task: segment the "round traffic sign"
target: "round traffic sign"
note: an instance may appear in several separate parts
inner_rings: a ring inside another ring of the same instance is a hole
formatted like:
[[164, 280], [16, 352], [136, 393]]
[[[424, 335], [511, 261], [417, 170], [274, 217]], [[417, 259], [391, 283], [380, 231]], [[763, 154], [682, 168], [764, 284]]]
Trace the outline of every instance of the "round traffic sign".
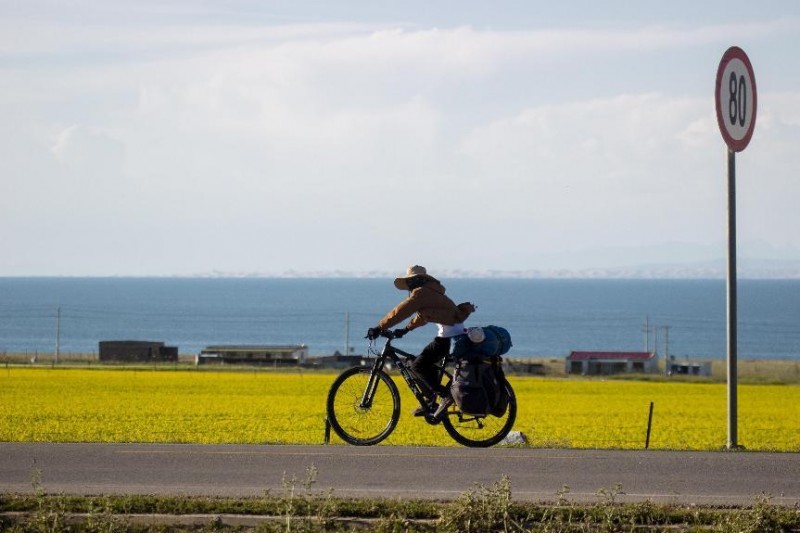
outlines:
[[756, 121], [757, 103], [757, 95], [755, 78], [752, 66], [745, 52], [741, 48], [733, 46], [724, 53], [717, 70], [715, 96], [717, 121], [724, 140], [731, 151], [739, 152], [745, 149], [751, 139]]

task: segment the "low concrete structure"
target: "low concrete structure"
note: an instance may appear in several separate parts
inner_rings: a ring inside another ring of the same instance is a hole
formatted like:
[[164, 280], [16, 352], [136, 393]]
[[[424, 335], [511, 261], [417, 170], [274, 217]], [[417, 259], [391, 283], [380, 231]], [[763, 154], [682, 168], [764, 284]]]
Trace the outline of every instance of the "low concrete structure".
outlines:
[[567, 374], [596, 375], [607, 375], [623, 373], [659, 373], [657, 357], [654, 352], [594, 352], [574, 351], [567, 356], [565, 370]]
[[681, 375], [704, 376], [712, 376], [711, 366], [711, 362], [693, 362], [685, 361], [681, 362], [672, 360], [668, 362], [667, 375]]
[[294, 366], [302, 364], [308, 356], [308, 347], [304, 345], [215, 345], [204, 348], [196, 357], [195, 361], [197, 365], [210, 363], [223, 364], [242, 364], [288, 366]]
[[366, 356], [360, 355], [344, 355], [337, 351], [333, 355], [312, 357], [306, 359], [305, 366], [316, 368], [329, 368], [342, 369], [357, 366], [364, 366], [367, 360]]
[[546, 375], [546, 368], [543, 363], [520, 359], [504, 359], [503, 362], [506, 372], [510, 372], [518, 374], [541, 375]]

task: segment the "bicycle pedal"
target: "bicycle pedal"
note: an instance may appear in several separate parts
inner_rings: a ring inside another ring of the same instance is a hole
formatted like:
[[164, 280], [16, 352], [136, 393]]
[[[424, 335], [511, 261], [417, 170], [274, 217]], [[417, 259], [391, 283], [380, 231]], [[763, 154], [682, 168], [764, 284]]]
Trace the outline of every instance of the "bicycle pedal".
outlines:
[[436, 404], [432, 405], [426, 406], [425, 407], [421, 406], [418, 407], [411, 413], [416, 417], [428, 416], [432, 411], [436, 409]]

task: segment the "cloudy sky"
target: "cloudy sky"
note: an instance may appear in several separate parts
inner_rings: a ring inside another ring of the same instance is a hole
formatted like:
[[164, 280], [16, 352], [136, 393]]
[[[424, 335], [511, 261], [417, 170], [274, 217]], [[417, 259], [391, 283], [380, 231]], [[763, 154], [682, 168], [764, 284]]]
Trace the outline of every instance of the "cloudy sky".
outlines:
[[668, 263], [690, 264], [724, 258], [726, 251], [726, 149], [715, 118], [714, 85], [719, 60], [730, 45], [742, 46], [754, 66], [758, 91], [758, 119], [751, 145], [737, 156], [738, 234], [740, 258], [800, 262], [800, 61], [800, 4], [795, 1], [676, 1], [670, 2], [384, 1], [0, 0], [0, 275], [171, 275], [309, 272], [398, 272], [417, 262], [435, 270], [506, 271], [594, 269]]

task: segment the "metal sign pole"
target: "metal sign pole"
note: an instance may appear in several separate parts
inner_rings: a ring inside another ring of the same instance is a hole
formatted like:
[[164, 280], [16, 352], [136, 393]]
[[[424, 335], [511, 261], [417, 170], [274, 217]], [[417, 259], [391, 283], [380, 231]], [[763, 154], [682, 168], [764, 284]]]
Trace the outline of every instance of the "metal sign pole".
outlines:
[[728, 149], [728, 253], [727, 276], [727, 389], [728, 411], [728, 432], [727, 449], [738, 449], [737, 438], [737, 385], [738, 381], [737, 368], [737, 279], [736, 234], [735, 151]]

